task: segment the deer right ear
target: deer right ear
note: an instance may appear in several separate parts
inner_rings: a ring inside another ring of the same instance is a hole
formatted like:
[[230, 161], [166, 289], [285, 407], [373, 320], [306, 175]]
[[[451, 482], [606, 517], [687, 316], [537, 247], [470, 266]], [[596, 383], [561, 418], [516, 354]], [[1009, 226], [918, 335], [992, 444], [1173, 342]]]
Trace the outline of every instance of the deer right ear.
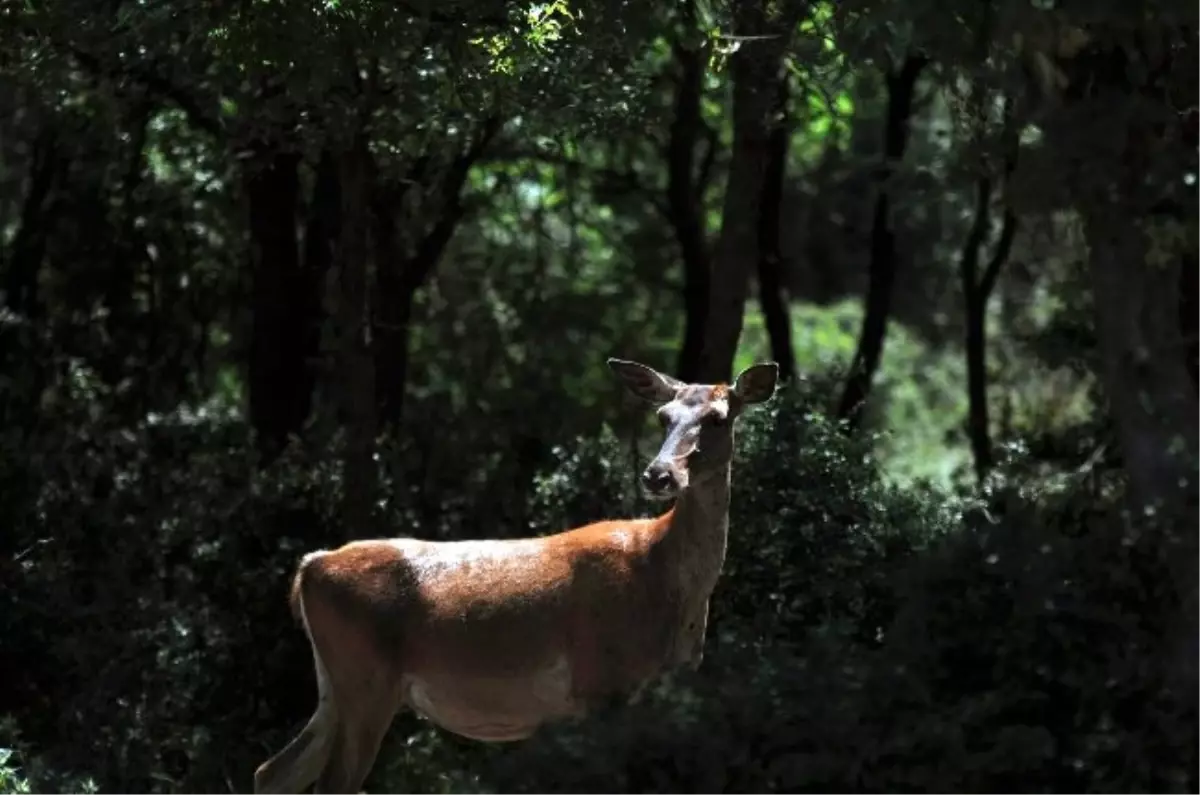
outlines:
[[613, 358], [608, 358], [608, 364], [632, 394], [648, 402], [659, 404], [667, 403], [674, 399], [678, 390], [684, 384], [677, 380], [640, 363]]
[[732, 391], [741, 398], [747, 405], [751, 405], [767, 401], [773, 396], [777, 385], [778, 375], [778, 365], [774, 362], [752, 365], [737, 376]]

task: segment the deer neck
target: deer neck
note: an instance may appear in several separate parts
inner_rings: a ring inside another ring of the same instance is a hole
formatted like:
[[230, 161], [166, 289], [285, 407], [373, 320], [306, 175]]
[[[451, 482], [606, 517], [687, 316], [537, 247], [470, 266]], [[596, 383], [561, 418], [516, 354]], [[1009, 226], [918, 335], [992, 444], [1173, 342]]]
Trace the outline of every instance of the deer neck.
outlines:
[[686, 490], [677, 500], [671, 512], [670, 529], [666, 539], [666, 548], [681, 577], [682, 584], [693, 584], [707, 593], [714, 587], [725, 559], [728, 531], [730, 495], [731, 465], [727, 464], [723, 469], [710, 475], [704, 482]]

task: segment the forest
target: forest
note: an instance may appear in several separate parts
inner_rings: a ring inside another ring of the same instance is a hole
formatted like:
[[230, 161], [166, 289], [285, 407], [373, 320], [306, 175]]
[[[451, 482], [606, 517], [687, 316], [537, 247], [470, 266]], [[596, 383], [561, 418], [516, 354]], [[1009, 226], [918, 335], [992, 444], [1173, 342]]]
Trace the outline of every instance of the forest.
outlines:
[[775, 397], [737, 419], [727, 556], [711, 602], [702, 665], [662, 673], [633, 701], [544, 727], [525, 741], [491, 745], [460, 738], [407, 711], [396, 716], [365, 789], [394, 792], [1198, 792], [1198, 373], [1198, 94], [1200, 10], [1184, 0], [674, 0], [183, 2], [179, 0], [12, 0], [0, 10], [0, 792], [251, 792], [255, 770], [310, 719], [317, 695], [310, 644], [287, 606], [291, 577], [303, 554], [366, 538], [495, 539], [541, 536], [596, 521], [656, 515], [638, 477], [663, 440], [654, 412], [627, 395], [605, 361], [633, 359], [688, 383], [723, 384], [757, 361], [779, 365]]

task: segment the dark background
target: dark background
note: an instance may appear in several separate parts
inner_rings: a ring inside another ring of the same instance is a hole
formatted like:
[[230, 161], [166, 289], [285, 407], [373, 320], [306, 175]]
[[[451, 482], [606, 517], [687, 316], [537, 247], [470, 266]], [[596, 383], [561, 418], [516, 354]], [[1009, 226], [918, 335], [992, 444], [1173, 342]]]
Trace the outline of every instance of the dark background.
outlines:
[[0, 791], [247, 791], [253, 770], [301, 726], [316, 702], [309, 650], [284, 601], [290, 573], [303, 552], [377, 534], [488, 539], [553, 531], [598, 519], [647, 514], [634, 480], [658, 436], [648, 412], [624, 398], [604, 359], [636, 358], [686, 380], [721, 381], [755, 360], [778, 360], [787, 382], [772, 405], [745, 417], [738, 436], [729, 560], [716, 594], [704, 667], [662, 678], [641, 703], [547, 729], [524, 744], [489, 748], [438, 732], [409, 715], [399, 717], [367, 786], [384, 791], [1197, 791], [1197, 10], [1194, 3], [713, 0], [650, 2], [219, 2], [61, 0], [0, 5], [0, 750]]

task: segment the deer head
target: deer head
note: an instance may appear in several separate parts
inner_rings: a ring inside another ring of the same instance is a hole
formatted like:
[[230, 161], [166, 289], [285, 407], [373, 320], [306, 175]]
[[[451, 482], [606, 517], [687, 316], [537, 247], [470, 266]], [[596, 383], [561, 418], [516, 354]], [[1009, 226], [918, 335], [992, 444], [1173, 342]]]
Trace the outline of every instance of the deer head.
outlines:
[[634, 396], [658, 406], [656, 413], [665, 435], [661, 448], [642, 474], [641, 483], [648, 496], [661, 499], [677, 498], [687, 489], [702, 485], [707, 479], [726, 472], [732, 456], [734, 421], [747, 406], [767, 401], [774, 395], [779, 367], [774, 363], [756, 364], [743, 371], [731, 386], [723, 384], [706, 385], [685, 383], [637, 362], [611, 358], [608, 364]]

